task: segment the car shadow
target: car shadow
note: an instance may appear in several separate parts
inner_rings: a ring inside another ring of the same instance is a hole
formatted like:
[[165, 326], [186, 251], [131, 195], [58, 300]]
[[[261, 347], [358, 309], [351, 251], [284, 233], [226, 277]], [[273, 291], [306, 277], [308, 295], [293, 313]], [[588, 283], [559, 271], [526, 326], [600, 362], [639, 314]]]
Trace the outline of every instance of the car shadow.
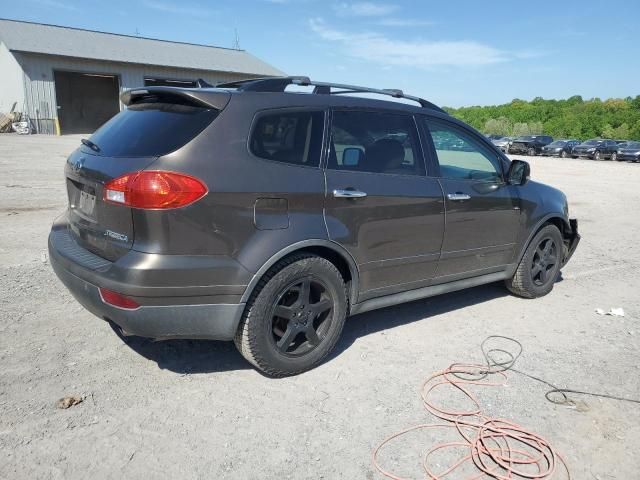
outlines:
[[[340, 339], [326, 361], [331, 361], [352, 345], [356, 339], [378, 332], [421, 320], [428, 320], [429, 317], [450, 312], [498, 298], [509, 294], [502, 283], [495, 283], [407, 303], [357, 315], [350, 318], [346, 322]], [[114, 331], [126, 345], [141, 356], [157, 363], [159, 368], [182, 374], [200, 374], [248, 369], [253, 367], [238, 353], [233, 342], [203, 340], [166, 340], [160, 341], [134, 336], [124, 336], [117, 325], [110, 323]]]
[[159, 368], [181, 374], [198, 374], [240, 370], [252, 368], [250, 364], [239, 354], [233, 342], [228, 342], [208, 340], [189, 340], [181, 339], [157, 340], [135, 336], [125, 336], [117, 325], [109, 322], [110, 326], [122, 341], [135, 352], [143, 357], [155, 362]]
[[349, 318], [346, 322], [341, 336], [329, 358], [335, 358], [348, 348], [359, 338], [385, 330], [423, 320], [428, 321], [430, 317], [454, 311], [509, 295], [508, 291], [502, 282], [498, 282], [418, 300], [357, 315]]

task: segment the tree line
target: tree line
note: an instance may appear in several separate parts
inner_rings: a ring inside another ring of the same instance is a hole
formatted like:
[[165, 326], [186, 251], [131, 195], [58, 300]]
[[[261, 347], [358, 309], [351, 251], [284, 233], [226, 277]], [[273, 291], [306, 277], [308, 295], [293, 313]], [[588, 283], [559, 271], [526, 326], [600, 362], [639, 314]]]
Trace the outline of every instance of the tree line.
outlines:
[[507, 104], [492, 106], [476, 106], [456, 108], [444, 107], [447, 112], [486, 134], [495, 134], [507, 136], [515, 136], [533, 134], [551, 135], [555, 138], [574, 138], [582, 140], [590, 138], [604, 138], [640, 140], [640, 95], [621, 99], [611, 99], [603, 100], [596, 98], [585, 100], [577, 95], [564, 100], [546, 100], [538, 96], [531, 101], [516, 99]]

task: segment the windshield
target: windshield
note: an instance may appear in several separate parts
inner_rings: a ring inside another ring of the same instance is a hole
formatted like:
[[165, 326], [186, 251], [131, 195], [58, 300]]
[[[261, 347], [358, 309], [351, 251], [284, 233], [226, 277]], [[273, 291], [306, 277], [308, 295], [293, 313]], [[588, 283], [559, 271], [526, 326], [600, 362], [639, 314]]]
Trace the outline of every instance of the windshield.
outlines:
[[640, 142], [636, 141], [631, 141], [633, 142], [627, 142], [625, 146], [623, 147], [625, 148], [640, 149]]
[[529, 141], [535, 138], [534, 136], [521, 136], [516, 138], [516, 141]]
[[561, 147], [565, 145], [566, 145], [567, 142], [565, 141], [555, 141], [548, 146], [553, 147]]
[[601, 143], [603, 141], [599, 140], [589, 140], [584, 142], [583, 141], [583, 145], [597, 145]]

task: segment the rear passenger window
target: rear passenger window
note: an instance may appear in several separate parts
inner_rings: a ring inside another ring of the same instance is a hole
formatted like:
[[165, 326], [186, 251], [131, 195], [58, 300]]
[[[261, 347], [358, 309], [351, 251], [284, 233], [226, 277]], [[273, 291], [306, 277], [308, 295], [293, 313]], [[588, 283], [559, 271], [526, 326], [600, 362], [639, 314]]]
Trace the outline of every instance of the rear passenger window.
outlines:
[[282, 112], [264, 114], [258, 118], [251, 136], [250, 145], [251, 152], [256, 156], [266, 159], [289, 164], [304, 166], [319, 167], [324, 121], [324, 112], [302, 112], [280, 111]]
[[403, 175], [424, 175], [424, 166], [418, 146], [418, 140], [413, 117], [408, 115], [374, 112], [354, 111], [335, 111], [333, 114], [331, 142], [328, 163], [328, 169], [344, 170]]

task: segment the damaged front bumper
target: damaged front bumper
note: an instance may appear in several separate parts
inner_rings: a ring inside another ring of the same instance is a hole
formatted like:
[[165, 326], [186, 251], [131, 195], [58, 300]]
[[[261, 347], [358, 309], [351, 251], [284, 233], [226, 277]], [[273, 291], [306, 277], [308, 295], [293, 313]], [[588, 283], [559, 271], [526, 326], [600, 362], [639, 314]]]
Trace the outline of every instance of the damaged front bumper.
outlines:
[[565, 252], [563, 261], [562, 266], [566, 265], [572, 256], [576, 249], [580, 241], [581, 237], [578, 231], [578, 223], [577, 219], [569, 219], [570, 231], [565, 231], [564, 238], [565, 236]]

